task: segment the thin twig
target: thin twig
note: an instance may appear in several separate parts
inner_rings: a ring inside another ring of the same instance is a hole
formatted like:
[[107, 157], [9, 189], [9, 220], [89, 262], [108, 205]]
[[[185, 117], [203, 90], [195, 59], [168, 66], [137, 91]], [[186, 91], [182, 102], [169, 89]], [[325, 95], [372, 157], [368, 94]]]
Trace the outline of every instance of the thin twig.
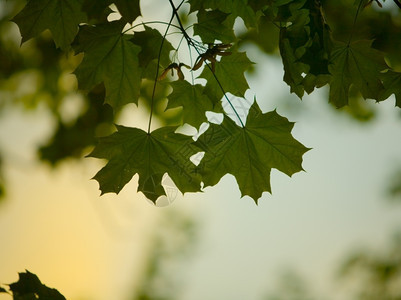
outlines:
[[[149, 21], [147, 22], [142, 22], [133, 26], [129, 27], [129, 28], [122, 32], [122, 34], [124, 34], [133, 29], [140, 26], [144, 26], [150, 24], [161, 24], [169, 26], [167, 22], [159, 21]], [[179, 26], [172, 24], [169, 25], [176, 28], [180, 30], [181, 33], [181, 28]]]

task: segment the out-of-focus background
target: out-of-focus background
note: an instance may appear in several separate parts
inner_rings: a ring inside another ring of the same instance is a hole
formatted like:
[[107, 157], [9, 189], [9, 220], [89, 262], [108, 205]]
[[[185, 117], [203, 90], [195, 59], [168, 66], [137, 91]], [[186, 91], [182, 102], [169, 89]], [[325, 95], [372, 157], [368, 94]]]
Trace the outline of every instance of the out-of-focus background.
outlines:
[[[313, 149], [305, 154], [303, 165], [306, 172], [298, 173], [291, 178], [278, 172], [272, 172], [273, 194], [265, 193], [257, 206], [249, 197], [241, 198], [233, 176], [225, 176], [217, 186], [205, 189], [203, 193], [180, 195], [173, 187], [166, 202], [156, 207], [136, 191], [136, 176], [119, 195], [107, 194], [100, 197], [97, 182], [90, 180], [103, 163], [83, 156], [88, 154], [97, 136], [111, 131], [113, 119], [109, 108], [96, 101], [103, 92], [101, 88], [93, 91], [86, 97], [77, 92], [75, 77], [71, 73], [79, 60], [55, 50], [49, 33], [20, 45], [18, 26], [8, 20], [24, 6], [24, 1], [8, 1], [0, 0], [0, 191], [0, 283], [5, 284], [16, 281], [19, 273], [26, 269], [36, 274], [48, 286], [56, 288], [70, 300], [141, 299], [276, 299], [401, 299], [401, 207], [399, 202], [401, 174], [401, 124], [399, 108], [394, 108], [394, 97], [379, 104], [354, 98], [351, 108], [337, 110], [327, 103], [327, 90], [323, 88], [300, 101], [283, 81], [282, 64], [275, 48], [244, 34], [242, 48], [256, 65], [247, 75], [251, 89], [246, 99], [253, 99], [254, 94], [263, 112], [274, 109], [296, 123], [293, 133], [296, 139]], [[145, 127], [148, 111], [128, 104], [118, 115], [118, 124]], [[168, 2], [141, 1], [141, 7], [145, 20], [168, 20], [170, 13]], [[386, 13], [400, 24], [400, 13], [395, 13], [396, 7], [387, 5], [376, 14]], [[266, 23], [264, 28], [274, 37], [274, 28]], [[149, 93], [145, 86], [143, 93], [144, 100]], [[12, 298], [5, 294], [0, 296], [0, 300]], [[241, 102], [235, 102], [241, 113]]]

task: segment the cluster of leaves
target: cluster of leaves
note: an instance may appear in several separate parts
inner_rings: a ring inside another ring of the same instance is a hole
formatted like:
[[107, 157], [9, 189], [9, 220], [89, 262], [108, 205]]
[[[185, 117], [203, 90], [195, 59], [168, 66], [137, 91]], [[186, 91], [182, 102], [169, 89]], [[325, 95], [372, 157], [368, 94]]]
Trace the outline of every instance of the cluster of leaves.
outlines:
[[348, 28], [348, 38], [344, 40], [335, 40], [332, 36], [329, 24], [326, 23], [323, 9], [319, 1], [305, 1], [279, 1], [287, 4], [279, 5], [273, 19], [280, 23], [280, 49], [285, 71], [284, 79], [291, 88], [291, 91], [302, 97], [304, 92], [311, 93], [315, 87], [320, 87], [327, 84], [330, 86], [329, 99], [336, 107], [342, 107], [349, 104], [349, 95], [351, 87], [364, 98], [379, 101], [387, 99], [390, 95], [395, 94], [397, 100], [396, 105], [400, 107], [401, 103], [400, 85], [401, 73], [395, 72], [385, 61], [385, 53], [378, 51], [372, 47], [372, 40], [357, 39], [353, 41], [353, 36], [358, 16], [373, 1], [355, 1], [353, 28]]
[[[294, 125], [275, 111], [263, 113], [255, 100], [245, 121], [241, 118], [227, 95], [244, 98], [249, 87], [244, 74], [252, 64], [244, 52], [237, 50], [239, 41], [233, 30], [235, 21], [240, 17], [249, 31], [257, 31], [260, 23], [274, 24], [278, 29], [278, 43], [285, 71], [284, 80], [295, 94], [302, 98], [304, 92], [311, 93], [314, 89], [328, 84], [330, 88], [329, 100], [338, 107], [348, 104], [350, 87], [356, 90], [365, 98], [384, 100], [394, 93], [400, 106], [400, 89], [401, 75], [386, 64], [383, 53], [373, 48], [371, 41], [353, 40], [352, 32], [346, 41], [335, 41], [324, 16], [324, 9], [319, 1], [307, 0], [296, 1], [292, 0], [263, 1], [245, 0], [216, 1], [210, 0], [167, 1], [171, 8], [171, 20], [165, 23], [164, 33], [151, 27], [155, 22], [142, 22], [139, 1], [117, 0], [73, 0], [32, 0], [12, 19], [20, 28], [23, 42], [37, 36], [46, 29], [50, 30], [57, 48], [83, 58], [75, 72], [79, 89], [90, 92], [100, 85], [105, 86], [104, 102], [111, 106], [115, 113], [129, 102], [138, 105], [138, 99], [144, 95], [143, 86], [153, 83], [148, 130], [118, 126], [114, 134], [102, 138], [89, 156], [108, 160], [107, 164], [93, 177], [99, 182], [102, 193], [113, 192], [118, 193], [137, 173], [139, 177], [138, 190], [153, 201], [166, 194], [161, 182], [164, 174], [168, 174], [181, 192], [196, 192], [207, 186], [214, 186], [228, 173], [236, 177], [242, 196], [248, 195], [257, 201], [265, 191], [271, 192], [270, 174], [272, 167], [290, 176], [302, 170], [302, 156], [308, 149], [292, 137], [291, 132]], [[166, 110], [182, 107], [181, 121], [174, 125], [151, 130], [157, 86], [171, 91], [167, 98]], [[177, 128], [184, 123], [199, 129], [203, 123], [208, 123], [208, 128], [196, 141], [191, 137], [177, 132]], [[193, 36], [189, 35], [179, 15], [184, 7], [198, 20], [191, 24]], [[172, 28], [178, 29], [189, 50], [182, 49], [182, 41], [173, 46], [174, 40], [167, 35]], [[206, 111], [224, 114], [223, 123], [215, 124], [208, 120]], [[355, 5], [355, 22], [370, 1], [360, 0]], [[178, 72], [178, 78], [160, 81], [170, 70]], [[109, 16], [117, 10], [121, 17], [111, 22]], [[190, 159], [202, 153], [203, 157], [198, 165]], [[192, 52], [198, 56], [197, 63], [192, 64]], [[192, 71], [182, 70], [182, 65], [192, 67]], [[203, 69], [196, 79], [197, 70], [202, 64]], [[190, 73], [191, 80], [183, 80]]]
[[35, 299], [44, 300], [65, 300], [66, 298], [57, 290], [53, 288], [50, 288], [45, 285], [41, 283], [40, 279], [34, 274], [26, 270], [26, 272], [19, 273], [19, 280], [16, 282], [8, 285], [9, 291], [1, 287], [0, 288], [0, 293], [8, 293], [12, 295], [14, 300], [37, 300]]

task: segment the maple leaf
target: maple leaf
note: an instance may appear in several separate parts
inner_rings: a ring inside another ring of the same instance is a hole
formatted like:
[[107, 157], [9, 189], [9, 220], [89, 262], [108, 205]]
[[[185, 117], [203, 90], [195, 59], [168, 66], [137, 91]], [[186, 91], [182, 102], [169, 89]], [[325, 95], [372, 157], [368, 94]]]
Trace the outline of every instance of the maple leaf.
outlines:
[[303, 155], [308, 149], [292, 137], [291, 132], [294, 124], [275, 112], [262, 113], [255, 100], [250, 109], [245, 127], [239, 127], [230, 118], [225, 117], [221, 125], [211, 124], [207, 131], [195, 142], [196, 146], [203, 150], [205, 154], [199, 166], [199, 171], [205, 186], [212, 186], [218, 183], [223, 176], [228, 173], [234, 175], [241, 192], [241, 196], [249, 195], [256, 203], [264, 191], [271, 192], [270, 179], [270, 171], [274, 168], [290, 176], [295, 173], [303, 170], [301, 164]]
[[22, 37], [22, 43], [38, 35], [48, 28], [51, 32], [56, 45], [57, 46], [64, 50], [68, 50], [78, 31], [78, 25], [86, 20], [86, 16], [81, 10], [82, 4], [82, 0], [30, 0], [27, 4], [12, 20], [19, 26]]
[[129, 22], [133, 22], [137, 17], [141, 15], [139, 0], [112, 0], [114, 1], [110, 1], [115, 3], [120, 13], [125, 20]]
[[173, 88], [173, 92], [168, 96], [168, 104], [166, 109], [178, 107], [183, 106], [183, 122], [191, 125], [197, 128], [204, 122], [208, 121], [205, 114], [206, 111], [211, 111], [213, 108], [213, 102], [203, 93], [204, 87], [198, 84], [196, 85], [192, 85], [186, 81], [177, 81], [171, 83], [171, 87]]
[[137, 17], [141, 15], [141, 12], [139, 4], [139, 0], [83, 0], [84, 2], [83, 9], [87, 14], [89, 18], [102, 19], [113, 11], [108, 7], [114, 3], [122, 17], [125, 21], [130, 23], [134, 21]]
[[83, 0], [83, 4], [82, 9], [86, 14], [88, 18], [88, 22], [92, 24], [92, 23], [103, 22], [107, 22], [107, 18], [109, 14], [113, 12], [110, 8], [110, 0]]
[[205, 91], [213, 101], [215, 103], [219, 101], [223, 96], [221, 88], [216, 79], [217, 78], [226, 93], [228, 92], [236, 96], [243, 97], [249, 86], [244, 75], [244, 73], [252, 64], [244, 52], [233, 52], [231, 55], [222, 57], [220, 62], [216, 62], [214, 76], [210, 69], [205, 66], [199, 77], [203, 78], [207, 80]]
[[89, 90], [97, 84], [103, 81], [106, 89], [106, 102], [115, 108], [130, 103], [137, 103], [139, 95], [142, 71], [139, 66], [138, 55], [140, 52], [141, 48], [130, 41], [133, 35], [123, 34], [121, 32], [126, 22], [116, 21], [110, 23], [93, 26], [86, 25], [81, 27], [80, 31], [77, 37], [77, 44], [75, 47], [77, 53], [84, 51], [84, 56], [83, 60], [74, 73], [76, 74], [80, 89]]
[[189, 2], [191, 6], [190, 12], [198, 10], [205, 9], [217, 9], [225, 13], [230, 14], [229, 18], [234, 18], [234, 21], [237, 16], [242, 18], [245, 24], [248, 28], [257, 27], [257, 20], [261, 14], [252, 9], [252, 6], [249, 5], [248, 0], [227, 0], [223, 1], [219, 0], [191, 0], [187, 2]]
[[385, 88], [380, 79], [380, 72], [388, 67], [385, 62], [382, 54], [371, 47], [371, 41], [357, 41], [349, 44], [341, 43], [336, 44], [331, 55], [331, 65], [329, 65], [329, 70], [332, 76], [330, 83], [330, 88], [329, 101], [334, 103], [338, 108], [348, 104], [348, 95], [350, 86], [353, 85], [359, 90], [365, 99], [369, 98], [379, 100], [379, 96]]
[[197, 153], [195, 147], [191, 146], [193, 139], [189, 136], [181, 134], [175, 133], [176, 127], [165, 127], [157, 129], [149, 134], [141, 129], [121, 126], [117, 126], [117, 131], [111, 135], [99, 139], [99, 143], [89, 155], [91, 157], [107, 159], [108, 163], [93, 177], [99, 182], [100, 188], [102, 194], [110, 192], [119, 193], [124, 186], [130, 181], [135, 174], [139, 174], [138, 190], [142, 192], [149, 200], [156, 201], [158, 197], [166, 194], [161, 184], [163, 175], [167, 173], [182, 193], [189, 192], [195, 192], [200, 190], [200, 177], [195, 172], [195, 165], [188, 159], [193, 155]]
[[147, 26], [144, 26], [145, 30], [140, 32], [136, 32], [133, 36], [131, 40], [137, 46], [142, 47], [138, 57], [139, 59], [139, 66], [144, 70], [143, 77], [153, 80], [155, 79], [156, 70], [160, 66], [168, 66], [171, 62], [169, 55], [170, 51], [174, 50], [173, 46], [166, 40], [164, 40], [162, 51], [160, 57], [160, 61], [158, 62], [159, 49], [163, 39], [163, 37], [158, 30], [151, 28]]
[[393, 94], [395, 95], [396, 101], [396, 106], [401, 107], [401, 73], [400, 73], [393, 71], [389, 70], [381, 75], [385, 89], [381, 94], [379, 98], [381, 98], [378, 100], [384, 100], [386, 99]]
[[235, 37], [233, 27], [234, 22], [231, 20], [226, 20], [229, 15], [218, 10], [209, 11], [199, 10], [197, 15], [198, 19], [198, 23], [195, 24], [193, 28], [194, 30], [194, 35], [199, 35], [204, 43], [214, 43], [216, 39], [224, 43], [229, 43], [234, 41]]

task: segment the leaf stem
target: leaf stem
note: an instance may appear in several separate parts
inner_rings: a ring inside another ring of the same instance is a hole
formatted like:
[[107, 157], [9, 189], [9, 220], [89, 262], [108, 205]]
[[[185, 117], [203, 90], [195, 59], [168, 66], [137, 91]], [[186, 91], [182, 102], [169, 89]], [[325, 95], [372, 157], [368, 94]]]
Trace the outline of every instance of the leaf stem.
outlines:
[[156, 73], [153, 87], [151, 101], [150, 115], [149, 118], [148, 129], [147, 133], [150, 134], [152, 117], [153, 116], [154, 104], [155, 93], [156, 89], [157, 81], [159, 74], [159, 67], [161, 56], [163, 45], [172, 22], [174, 17], [174, 14], [172, 14], [171, 18], [168, 24], [164, 34], [163, 37], [159, 50], [157, 64], [156, 69]]

